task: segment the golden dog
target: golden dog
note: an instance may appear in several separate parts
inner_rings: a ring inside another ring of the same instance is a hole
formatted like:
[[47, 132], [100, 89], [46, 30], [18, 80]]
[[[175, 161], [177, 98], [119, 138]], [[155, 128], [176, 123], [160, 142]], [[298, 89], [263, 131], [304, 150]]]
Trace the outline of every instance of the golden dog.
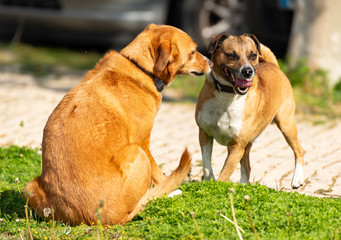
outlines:
[[228, 155], [218, 180], [227, 181], [234, 171], [239, 161], [241, 165], [241, 183], [249, 183], [250, 171], [249, 153], [254, 140], [260, 135], [267, 125], [274, 121], [283, 134], [287, 142], [294, 152], [296, 165], [292, 183], [292, 188], [299, 188], [303, 183], [304, 151], [297, 140], [297, 130], [295, 122], [295, 101], [290, 83], [284, 73], [280, 70], [275, 56], [269, 49], [260, 43], [254, 35], [248, 34], [240, 36], [234, 36], [227, 34], [212, 37], [209, 46], [209, 50], [214, 66], [212, 71], [207, 78], [198, 99], [196, 111], [196, 120], [199, 127], [199, 138], [202, 154], [204, 178], [209, 179], [214, 178], [211, 162], [213, 139], [228, 148]]
[[[54, 208], [54, 218], [73, 225], [83, 222], [87, 224], [96, 223], [95, 213], [101, 201], [105, 203], [101, 213], [103, 224], [124, 224], [135, 216], [151, 198], [167, 194], [179, 187], [190, 170], [190, 155], [185, 149], [177, 169], [167, 179], [158, 167], [149, 150], [151, 130], [161, 102], [161, 91], [164, 85], [169, 84], [177, 74], [200, 75], [207, 73], [211, 70], [211, 62], [196, 51], [196, 45], [188, 35], [179, 29], [169, 26], [151, 24], [119, 53], [114, 51], [108, 52], [86, 76], [84, 80], [66, 94], [49, 118], [44, 129], [42, 148], [42, 174], [28, 184], [25, 189], [25, 194], [31, 207], [42, 217], [45, 208]], [[154, 187], [150, 188], [152, 182]]]

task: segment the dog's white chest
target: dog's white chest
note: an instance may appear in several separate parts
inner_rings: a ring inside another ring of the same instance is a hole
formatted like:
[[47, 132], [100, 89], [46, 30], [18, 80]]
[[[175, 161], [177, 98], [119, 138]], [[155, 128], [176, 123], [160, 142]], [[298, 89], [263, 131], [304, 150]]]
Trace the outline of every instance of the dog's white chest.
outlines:
[[197, 120], [198, 124], [207, 134], [215, 139], [219, 143], [223, 145], [227, 145], [231, 139], [235, 137], [239, 134], [243, 124], [244, 110], [246, 96], [237, 95], [225, 93], [220, 93], [216, 92], [214, 98], [209, 99], [203, 104], [202, 108], [198, 114], [198, 118]]

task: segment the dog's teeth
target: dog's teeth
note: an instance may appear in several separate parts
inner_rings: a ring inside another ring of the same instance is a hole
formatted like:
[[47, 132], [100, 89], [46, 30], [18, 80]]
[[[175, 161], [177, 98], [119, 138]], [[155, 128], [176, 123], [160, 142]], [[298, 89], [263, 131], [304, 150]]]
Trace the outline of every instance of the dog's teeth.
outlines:
[[247, 90], [247, 88], [243, 88], [239, 87], [236, 89], [242, 93], [246, 92]]

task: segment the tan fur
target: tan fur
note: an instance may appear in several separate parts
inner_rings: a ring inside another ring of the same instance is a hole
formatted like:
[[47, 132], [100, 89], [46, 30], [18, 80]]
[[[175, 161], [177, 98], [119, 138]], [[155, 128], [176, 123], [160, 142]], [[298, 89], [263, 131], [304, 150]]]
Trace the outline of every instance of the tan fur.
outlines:
[[[43, 218], [43, 208], [53, 208], [55, 218], [72, 225], [82, 222], [89, 224], [96, 223], [96, 210], [103, 199], [105, 204], [102, 210], [102, 224], [123, 224], [132, 219], [150, 199], [169, 193], [177, 188], [189, 172], [191, 159], [187, 149], [183, 154], [178, 168], [166, 179], [149, 151], [150, 136], [156, 114], [160, 106], [161, 95], [157, 90], [152, 78], [144, 72], [128, 59], [132, 59], [147, 71], [159, 77], [165, 84], [169, 84], [177, 74], [204, 74], [210, 71], [209, 61], [196, 51], [196, 45], [188, 35], [175, 27], [151, 24], [132, 42], [119, 53], [112, 51], [108, 52], [86, 76], [83, 81], [66, 94], [49, 118], [44, 129], [42, 149], [42, 174], [26, 186], [25, 193], [31, 207]], [[150, 189], [152, 182], [155, 187]]]
[[279, 66], [276, 56], [273, 53], [269, 48], [262, 44], [260, 44], [261, 46], [261, 55], [259, 57], [259, 61], [262, 62], [266, 62], [271, 63], [277, 66], [278, 68]]
[[[227, 65], [232, 69], [240, 69], [243, 65], [252, 66], [256, 71], [252, 85], [246, 95], [241, 96], [229, 93], [219, 93], [215, 88], [212, 80], [213, 74], [210, 74], [207, 78], [198, 99], [196, 111], [196, 118], [199, 129], [199, 138], [203, 156], [203, 164], [206, 160], [207, 172], [210, 167], [210, 154], [205, 147], [211, 151], [213, 138], [215, 138], [212, 133], [220, 134], [224, 135], [227, 130], [232, 129], [229, 134], [223, 139], [228, 139], [227, 143], [228, 155], [223, 168], [217, 180], [226, 181], [231, 177], [239, 161], [241, 164], [242, 172], [245, 182], [249, 181], [250, 173], [251, 169], [249, 159], [249, 153], [253, 142], [266, 127], [269, 124], [274, 121], [283, 134], [287, 142], [293, 150], [295, 155], [296, 167], [295, 173], [293, 178], [292, 187], [297, 189], [303, 182], [303, 171], [299, 168], [304, 165], [304, 151], [300, 145], [297, 138], [297, 131], [295, 121], [295, 103], [291, 86], [289, 81], [283, 72], [279, 69], [277, 60], [271, 50], [263, 45], [258, 43], [254, 36], [246, 35], [239, 36], [225, 35], [213, 36], [209, 49], [212, 50], [212, 60], [214, 64], [213, 73], [221, 79], [226, 79], [222, 73], [221, 68]], [[211, 123], [207, 126], [202, 117], [204, 105], [208, 102], [221, 102], [225, 97], [227, 105], [230, 100], [230, 105], [224, 106], [211, 106], [211, 114], [218, 111], [214, 108], [224, 107], [221, 117], [217, 117], [217, 122]], [[225, 116], [230, 116], [230, 126], [221, 125], [220, 119]], [[229, 59], [227, 53], [235, 52], [240, 58], [233, 60]], [[258, 53], [257, 59], [249, 59], [250, 53]], [[244, 104], [242, 106], [231, 106], [238, 101]], [[209, 179], [213, 176], [212, 171], [204, 176]], [[229, 85], [228, 81], [224, 81], [226, 85]], [[214, 99], [221, 99], [216, 101]]]

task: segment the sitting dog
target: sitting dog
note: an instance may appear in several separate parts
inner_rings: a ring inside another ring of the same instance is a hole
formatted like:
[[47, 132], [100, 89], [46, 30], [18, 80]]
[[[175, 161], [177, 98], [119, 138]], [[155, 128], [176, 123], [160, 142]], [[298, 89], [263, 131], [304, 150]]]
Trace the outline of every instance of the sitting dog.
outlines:
[[271, 122], [275, 122], [295, 154], [295, 170], [291, 185], [295, 189], [300, 187], [303, 183], [304, 151], [298, 141], [295, 120], [295, 103], [291, 86], [289, 81], [279, 67], [275, 56], [269, 49], [260, 43], [254, 35], [248, 34], [237, 36], [222, 34], [211, 37], [208, 50], [211, 55], [211, 59], [214, 65], [212, 72], [207, 77], [198, 99], [196, 109], [196, 121], [199, 128], [199, 139], [202, 153], [204, 180], [214, 178], [211, 162], [213, 139], [222, 145], [227, 146], [228, 156], [217, 180], [227, 181], [234, 171], [239, 161], [241, 165], [241, 183], [249, 183], [250, 169], [249, 155], [253, 142]]
[[42, 148], [42, 174], [26, 185], [25, 193], [31, 207], [42, 217], [45, 208], [54, 208], [54, 218], [73, 225], [82, 222], [88, 224], [96, 223], [96, 210], [103, 200], [104, 205], [101, 211], [101, 220], [103, 225], [123, 224], [132, 219], [150, 199], [167, 194], [178, 188], [190, 170], [190, 154], [185, 149], [178, 167], [167, 179], [158, 167], [149, 150], [151, 130], [161, 102], [161, 91], [165, 85], [169, 85], [177, 74], [196, 76], [205, 74], [211, 71], [211, 61], [196, 51], [196, 45], [186, 33], [175, 27], [151, 24], [120, 52], [109, 51], [85, 77], [82, 82], [69, 91], [50, 116], [44, 129]]

